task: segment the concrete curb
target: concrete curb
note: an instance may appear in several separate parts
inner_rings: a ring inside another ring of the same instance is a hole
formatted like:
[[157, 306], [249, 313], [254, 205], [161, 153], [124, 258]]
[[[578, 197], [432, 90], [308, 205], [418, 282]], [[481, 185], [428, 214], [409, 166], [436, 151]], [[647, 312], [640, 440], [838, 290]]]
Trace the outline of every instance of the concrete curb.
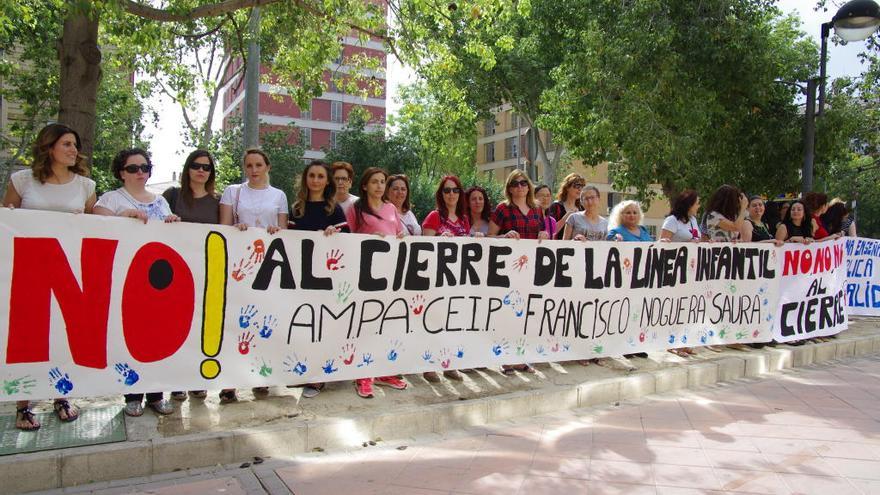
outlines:
[[843, 358], [880, 354], [880, 334], [844, 335], [830, 342], [810, 344], [798, 347], [782, 346], [751, 351], [735, 357], [725, 356], [699, 361], [687, 362], [671, 367], [564, 386], [552, 385], [535, 390], [514, 392], [490, 397], [399, 409], [381, 414], [314, 420], [292, 419], [287, 423], [221, 432], [211, 432], [154, 439], [0, 457], [0, 476], [5, 494], [46, 490], [128, 478], [147, 477], [159, 479], [177, 471], [248, 461], [255, 457], [288, 457], [318, 449], [348, 449], [372, 440], [397, 440], [430, 433], [443, 434], [449, 431], [507, 420], [611, 403], [682, 389], [694, 389], [743, 378], [755, 378], [765, 374]]

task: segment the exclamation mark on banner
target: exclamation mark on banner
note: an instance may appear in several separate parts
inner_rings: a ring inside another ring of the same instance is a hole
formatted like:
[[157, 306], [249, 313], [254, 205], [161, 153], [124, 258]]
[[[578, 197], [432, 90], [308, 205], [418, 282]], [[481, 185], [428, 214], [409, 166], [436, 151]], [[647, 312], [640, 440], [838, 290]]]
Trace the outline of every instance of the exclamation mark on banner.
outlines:
[[201, 361], [200, 372], [205, 379], [212, 379], [217, 377], [222, 369], [219, 362], [215, 357], [220, 353], [222, 342], [225, 316], [227, 269], [228, 258], [225, 238], [220, 233], [211, 231], [206, 238], [205, 247], [205, 275], [201, 340], [202, 352], [208, 358]]

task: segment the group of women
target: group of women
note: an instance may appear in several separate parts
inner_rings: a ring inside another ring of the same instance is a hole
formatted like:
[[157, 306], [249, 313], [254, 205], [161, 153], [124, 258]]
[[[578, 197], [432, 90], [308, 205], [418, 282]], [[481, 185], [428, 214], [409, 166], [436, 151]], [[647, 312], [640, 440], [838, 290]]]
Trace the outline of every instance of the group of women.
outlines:
[[[94, 181], [87, 177], [78, 133], [63, 124], [50, 124], [40, 131], [34, 144], [32, 168], [12, 174], [3, 205], [20, 208], [128, 217], [142, 221], [187, 222], [230, 225], [242, 230], [261, 227], [271, 235], [284, 228], [322, 232], [328, 236], [346, 232], [385, 236], [486, 236], [516, 239], [554, 239], [580, 241], [653, 241], [653, 237], [644, 225], [641, 204], [627, 199], [617, 204], [606, 219], [599, 189], [574, 172], [565, 177], [554, 198], [548, 185], [536, 186], [522, 170], [511, 171], [504, 184], [504, 199], [495, 206], [486, 190], [476, 185], [465, 189], [459, 178], [448, 174], [440, 180], [434, 196], [434, 208], [420, 223], [411, 208], [409, 179], [404, 175], [390, 175], [380, 168], [367, 168], [359, 179], [355, 195], [350, 193], [355, 176], [350, 163], [313, 161], [301, 173], [295, 200], [290, 206], [284, 192], [270, 185], [270, 158], [259, 149], [248, 149], [243, 156], [244, 183], [228, 186], [219, 197], [215, 190], [216, 165], [209, 151], [196, 150], [186, 158], [179, 187], [173, 187], [158, 196], [145, 188], [153, 167], [148, 152], [136, 148], [119, 151], [112, 163], [112, 173], [123, 185], [96, 198]], [[697, 193], [688, 189], [674, 199], [669, 216], [663, 221], [659, 242], [684, 242], [705, 240], [771, 242], [806, 242], [856, 233], [843, 204], [816, 193], [791, 203], [777, 224], [767, 219], [764, 200], [759, 197], [748, 198], [735, 187], [724, 185], [711, 196], [701, 222], [696, 219], [701, 204]], [[146, 406], [159, 414], [171, 414], [174, 408], [161, 392], [125, 395], [125, 414], [140, 417]], [[402, 390], [408, 386], [399, 376], [364, 377], [355, 381], [355, 390], [360, 397], [372, 398], [374, 384]], [[36, 430], [40, 425], [26, 400], [17, 403], [16, 427], [23, 430]], [[60, 421], [74, 421], [79, 415], [76, 407], [61, 397], [52, 403]], [[171, 392], [171, 399], [205, 398], [206, 390]], [[529, 364], [503, 365], [504, 373], [535, 373]], [[315, 397], [324, 387], [323, 382], [304, 385], [303, 397]], [[237, 401], [236, 389], [225, 389], [220, 392], [221, 403]], [[454, 381], [464, 379], [459, 371], [446, 371], [443, 376]], [[442, 380], [435, 371], [422, 375], [429, 383]], [[253, 388], [255, 396], [268, 395], [268, 387]], [[694, 351], [687, 349], [675, 351], [684, 356]]]

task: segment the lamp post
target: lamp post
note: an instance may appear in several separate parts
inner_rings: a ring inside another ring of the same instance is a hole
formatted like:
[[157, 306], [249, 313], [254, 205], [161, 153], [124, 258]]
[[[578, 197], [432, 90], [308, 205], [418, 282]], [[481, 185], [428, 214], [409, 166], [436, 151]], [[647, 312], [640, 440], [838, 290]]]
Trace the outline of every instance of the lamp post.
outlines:
[[[821, 116], [824, 110], [825, 100], [827, 53], [827, 41], [832, 27], [838, 37], [847, 42], [865, 40], [875, 32], [880, 24], [880, 6], [873, 0], [852, 0], [840, 8], [830, 22], [822, 23], [821, 30], [820, 72], [819, 80], [813, 79], [807, 82], [807, 104], [805, 116], [805, 146], [804, 161], [802, 169], [802, 192], [806, 193], [812, 190], [815, 138], [815, 116]], [[816, 110], [817, 102], [816, 93], [818, 85], [818, 110]]]

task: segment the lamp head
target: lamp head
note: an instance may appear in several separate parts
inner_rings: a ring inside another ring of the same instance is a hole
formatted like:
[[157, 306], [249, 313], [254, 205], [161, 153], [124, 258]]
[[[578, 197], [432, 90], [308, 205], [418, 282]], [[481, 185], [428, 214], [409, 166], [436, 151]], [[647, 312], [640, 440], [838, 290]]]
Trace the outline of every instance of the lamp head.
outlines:
[[880, 6], [873, 0], [853, 0], [841, 7], [835, 15], [832, 20], [835, 32], [841, 39], [847, 42], [854, 41], [860, 41], [868, 38], [875, 32], [880, 24]]

